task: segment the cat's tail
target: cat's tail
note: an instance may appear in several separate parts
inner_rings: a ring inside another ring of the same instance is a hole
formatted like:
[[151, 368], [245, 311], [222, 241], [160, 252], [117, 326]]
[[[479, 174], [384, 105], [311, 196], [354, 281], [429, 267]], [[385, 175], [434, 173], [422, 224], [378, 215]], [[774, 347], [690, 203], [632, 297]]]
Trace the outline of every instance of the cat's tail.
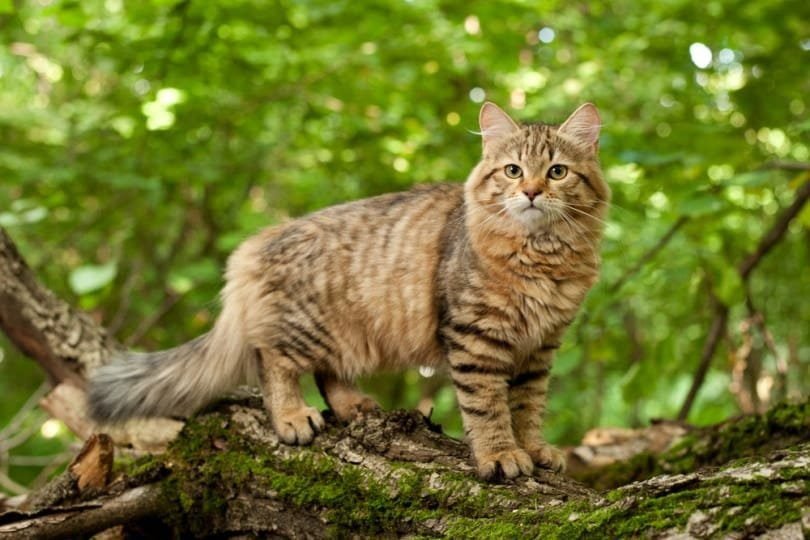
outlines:
[[99, 422], [115, 422], [137, 417], [168, 416], [187, 416], [244, 381], [253, 365], [236, 316], [230, 313], [227, 303], [213, 329], [209, 332], [187, 343], [171, 349], [152, 353], [123, 352], [115, 356], [111, 362], [95, 370], [89, 379], [88, 403], [90, 415]]

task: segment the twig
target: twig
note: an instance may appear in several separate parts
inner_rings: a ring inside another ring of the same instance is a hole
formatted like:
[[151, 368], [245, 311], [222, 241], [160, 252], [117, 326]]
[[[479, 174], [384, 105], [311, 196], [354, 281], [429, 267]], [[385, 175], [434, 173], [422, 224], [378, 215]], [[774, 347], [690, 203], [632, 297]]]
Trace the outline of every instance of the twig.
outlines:
[[69, 454], [61, 453], [63, 454], [59, 454], [36, 456], [10, 456], [8, 459], [9, 464], [16, 466], [35, 467], [41, 467], [49, 465], [53, 462], [59, 460], [65, 461], [71, 457]]
[[810, 180], [808, 180], [797, 190], [795, 198], [792, 204], [784, 211], [780, 215], [777, 220], [760, 241], [755, 251], [745, 258], [738, 268], [739, 274], [744, 281], [747, 280], [749, 275], [765, 256], [782, 238], [786, 232], [791, 222], [799, 213], [810, 197]]
[[9, 492], [15, 495], [21, 495], [27, 493], [28, 491], [25, 487], [19, 484], [6, 475], [7, 474], [0, 473], [0, 487]]
[[810, 171], [810, 163], [804, 162], [793, 162], [787, 161], [776, 160], [765, 163], [762, 167], [762, 169], [776, 169], [796, 171]]
[[131, 335], [124, 341], [125, 346], [129, 347], [139, 342], [171, 309], [184, 295], [170, 291], [167, 295], [161, 307], [150, 317], [144, 319]]
[[698, 392], [703, 383], [718, 345], [722, 337], [726, 332], [726, 328], [728, 316], [728, 307], [718, 299], [713, 297], [714, 307], [714, 318], [713, 318], [710, 331], [705, 341], [698, 366], [692, 381], [692, 384], [679, 412], [677, 418], [678, 421], [685, 421], [688, 416]]
[[0, 432], [0, 444], [19, 429], [20, 425], [31, 410], [35, 408], [40, 400], [47, 392], [50, 386], [47, 382], [43, 382], [31, 395], [15, 414], [15, 415], [9, 422]]
[[618, 291], [621, 287], [659, 252], [668, 244], [680, 228], [689, 220], [689, 216], [683, 215], [678, 218], [662, 237], [650, 249], [645, 252], [639, 260], [608, 288], [609, 292], [614, 293]]
[[[752, 272], [767, 254], [784, 236], [791, 222], [800, 212], [810, 197], [810, 181], [806, 181], [797, 191], [793, 203], [780, 214], [775, 222], [762, 238], [753, 252], [745, 258], [737, 269], [746, 288]], [[678, 414], [678, 420], [684, 421], [688, 416], [697, 393], [702, 385], [720, 339], [725, 332], [728, 315], [728, 306], [715, 299], [715, 312], [710, 331], [705, 341], [700, 361], [688, 394]]]
[[0, 525], [0, 539], [53, 538], [76, 538], [89, 536], [119, 524], [130, 523], [149, 517], [161, 515], [165, 510], [165, 503], [160, 488], [155, 485], [146, 485], [129, 490], [116, 497], [106, 500], [98, 500], [61, 509], [57, 512], [46, 510], [39, 514], [31, 515], [20, 515], [21, 519]]

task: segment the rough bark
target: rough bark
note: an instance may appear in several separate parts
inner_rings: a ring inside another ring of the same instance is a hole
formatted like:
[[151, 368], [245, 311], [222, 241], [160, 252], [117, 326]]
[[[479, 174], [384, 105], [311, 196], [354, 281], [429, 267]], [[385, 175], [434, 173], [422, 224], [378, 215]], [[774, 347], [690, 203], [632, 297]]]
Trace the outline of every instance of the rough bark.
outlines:
[[[658, 474], [667, 468], [649, 470], [658, 476], [600, 494], [567, 477], [544, 471], [498, 486], [476, 480], [466, 444], [447, 437], [416, 412], [371, 413], [343, 427], [329, 418], [329, 428], [307, 448], [288, 447], [277, 440], [257, 396], [223, 402], [184, 424], [166, 419], [106, 431], [119, 443], [139, 444], [153, 436], [151, 448], [161, 448], [184, 427], [165, 453], [125, 460], [117, 477], [110, 483], [111, 446], [104, 436], [91, 437], [67, 472], [13, 510], [0, 515], [0, 538], [80, 537], [101, 532], [108, 536], [131, 534], [200, 537], [263, 536], [287, 538], [319, 538], [327, 536], [438, 536], [478, 538], [546, 537], [576, 538], [642, 536], [744, 537], [777, 530], [791, 538], [810, 528], [810, 447], [802, 437], [782, 439], [781, 446], [758, 446], [746, 454], [724, 453], [725, 460], [740, 458], [731, 465], [720, 465], [683, 474]], [[83, 380], [88, 372], [108, 358], [119, 346], [90, 318], [75, 311], [39, 285], [5, 233], [0, 228], [0, 325], [21, 350], [41, 364], [55, 386], [42, 405], [83, 437], [100, 430], [84, 414]], [[806, 403], [796, 413], [801, 427], [809, 416]], [[691, 455], [688, 443], [681, 457]]]

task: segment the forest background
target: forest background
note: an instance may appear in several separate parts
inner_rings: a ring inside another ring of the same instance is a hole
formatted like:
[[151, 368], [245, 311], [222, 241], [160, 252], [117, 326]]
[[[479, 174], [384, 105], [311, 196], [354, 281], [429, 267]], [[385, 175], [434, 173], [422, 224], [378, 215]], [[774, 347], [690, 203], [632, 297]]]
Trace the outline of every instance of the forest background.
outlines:
[[[810, 7], [801, 1], [534, 2], [340, 1], [24, 1], [0, 0], [0, 221], [45, 285], [111, 329], [122, 342], [145, 351], [173, 346], [208, 330], [217, 313], [222, 267], [232, 248], [257, 229], [328, 205], [438, 180], [462, 181], [478, 159], [477, 113], [483, 100], [494, 100], [519, 119], [560, 122], [583, 101], [593, 101], [602, 111], [601, 160], [615, 199], [606, 229], [603, 273], [556, 359], [546, 435], [557, 444], [575, 444], [591, 426], [640, 426], [655, 418], [680, 418], [701, 425], [810, 394], [810, 278], [810, 209], [798, 213], [770, 251], [757, 258], [760, 243], [810, 179], [810, 75]], [[32, 406], [47, 388], [42, 371], [0, 335], [0, 489], [11, 494], [39, 484], [70, 459], [72, 436], [63, 425]], [[455, 434], [461, 433], [452, 388], [438, 375], [416, 371], [368, 378], [363, 385], [387, 407], [415, 407], [425, 395], [433, 398], [433, 419]], [[307, 399], [323, 406], [310, 380]]]

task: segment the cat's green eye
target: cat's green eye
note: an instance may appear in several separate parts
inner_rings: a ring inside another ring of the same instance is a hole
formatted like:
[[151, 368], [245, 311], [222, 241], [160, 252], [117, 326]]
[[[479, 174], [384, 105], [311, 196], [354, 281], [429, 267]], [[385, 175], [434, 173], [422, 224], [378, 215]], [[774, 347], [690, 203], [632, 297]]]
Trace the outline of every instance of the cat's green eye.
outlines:
[[505, 166], [504, 171], [507, 177], [514, 179], [521, 177], [523, 174], [521, 167], [515, 164], [509, 164]]
[[551, 166], [548, 172], [548, 177], [555, 180], [559, 180], [565, 178], [568, 172], [567, 166], [556, 164]]

